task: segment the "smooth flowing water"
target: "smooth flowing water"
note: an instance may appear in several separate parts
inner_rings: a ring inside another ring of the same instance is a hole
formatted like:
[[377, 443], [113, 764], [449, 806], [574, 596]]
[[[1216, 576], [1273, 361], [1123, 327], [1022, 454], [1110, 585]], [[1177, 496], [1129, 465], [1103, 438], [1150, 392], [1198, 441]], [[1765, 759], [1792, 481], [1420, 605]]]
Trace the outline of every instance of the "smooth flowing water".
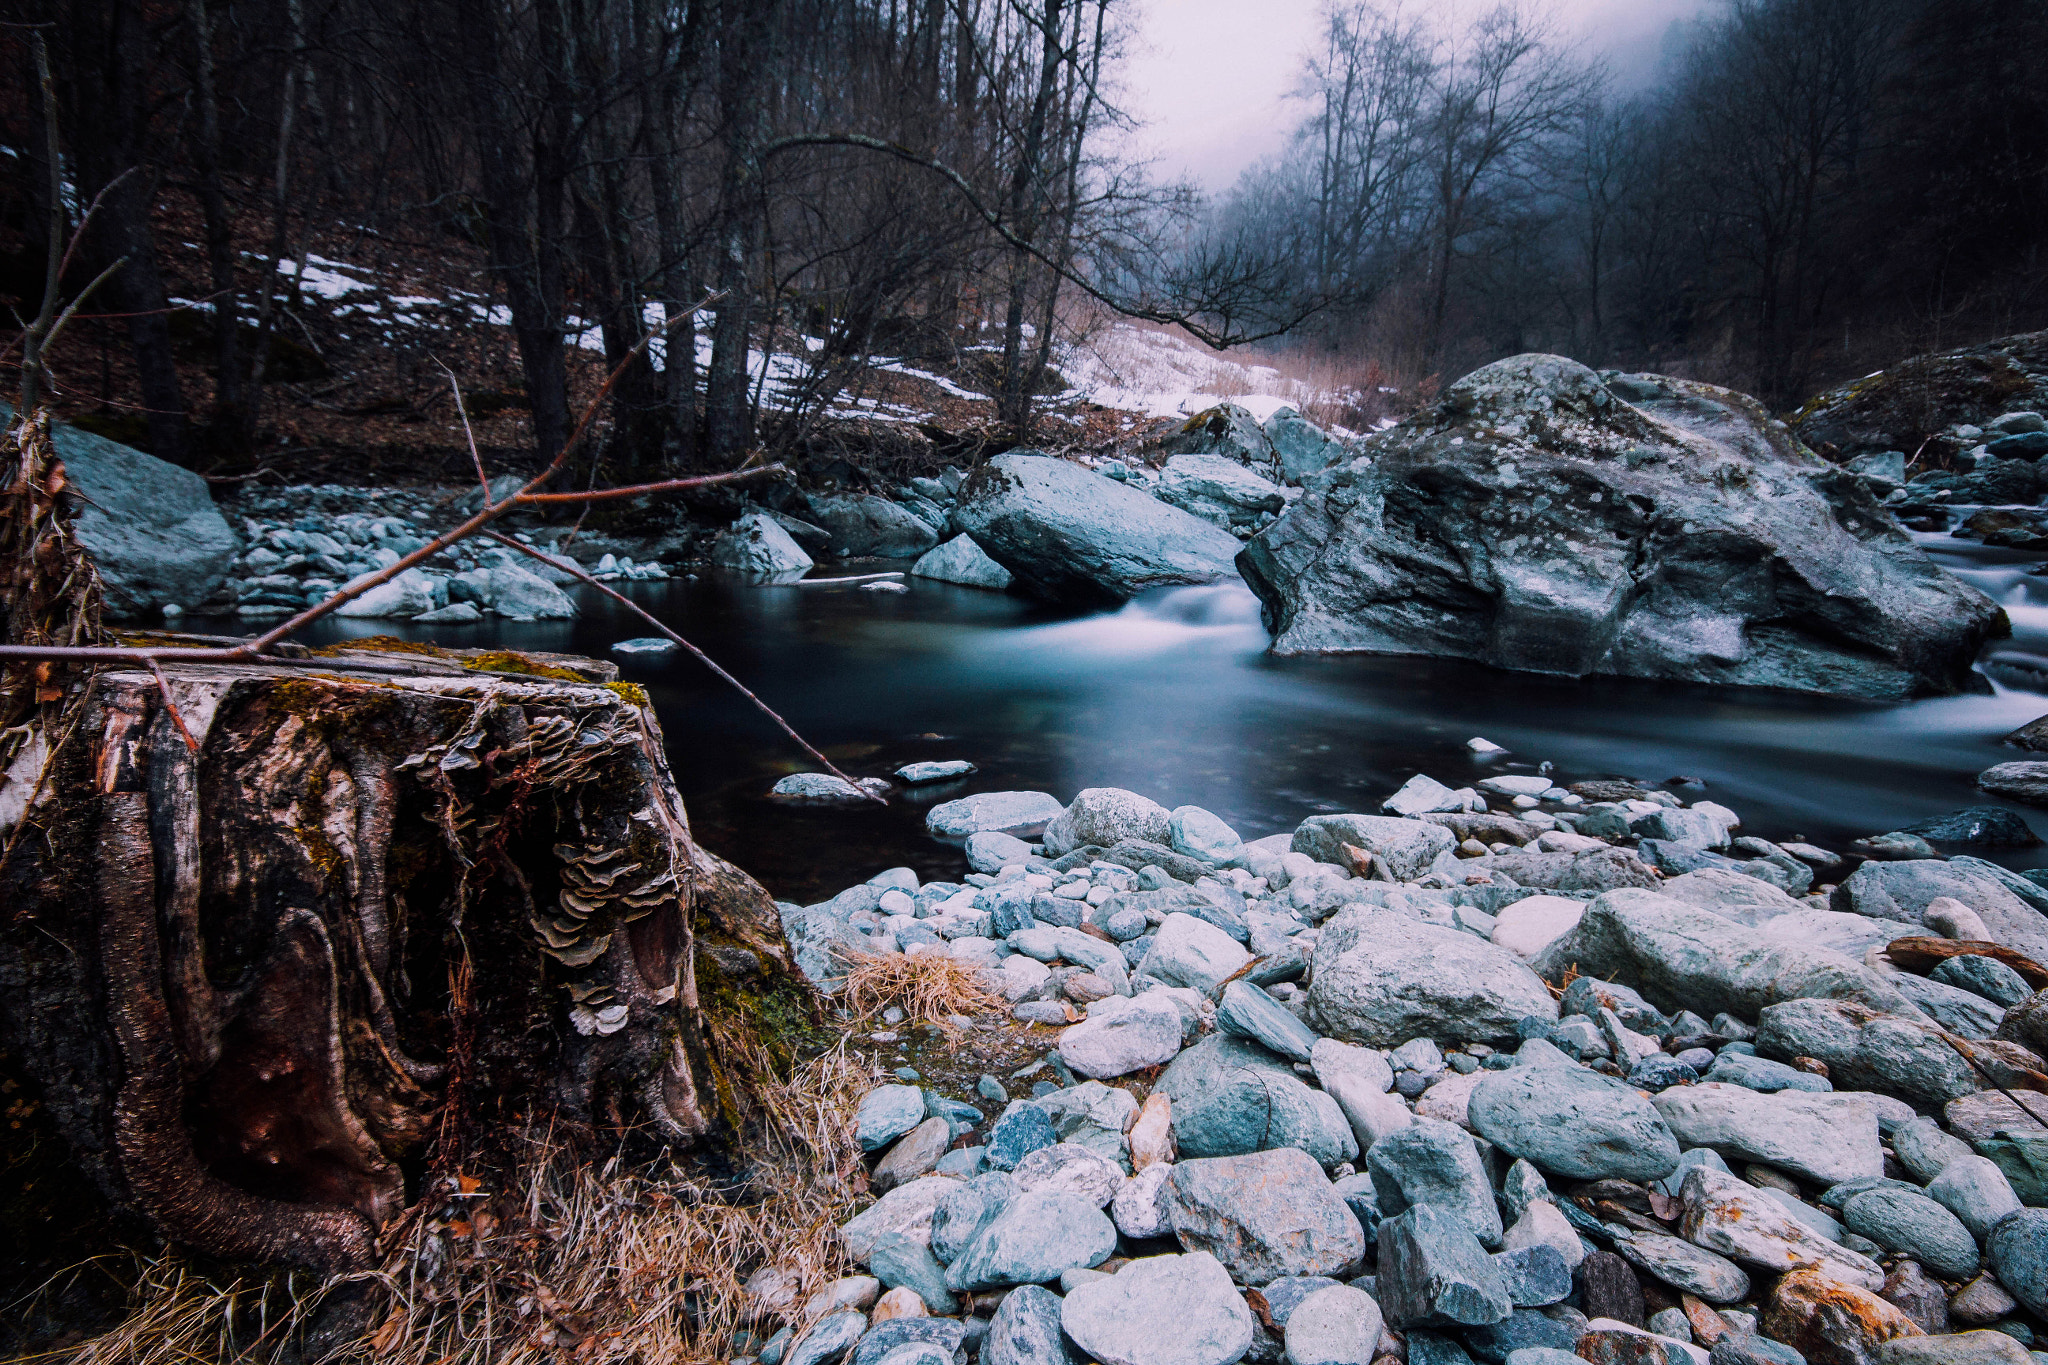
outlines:
[[[756, 875], [779, 896], [813, 900], [896, 864], [952, 879], [964, 870], [958, 850], [923, 833], [925, 808], [970, 791], [1036, 787], [1066, 798], [1085, 786], [1116, 786], [1215, 811], [1249, 837], [1287, 830], [1312, 813], [1370, 810], [1417, 770], [1456, 785], [1550, 761], [1559, 781], [1614, 775], [1655, 783], [1686, 776], [1744, 817], [1746, 832], [1834, 845], [1990, 799], [1972, 785], [1977, 771], [2018, 755], [1998, 739], [2048, 710], [2048, 582], [2026, 574], [2040, 558], [1931, 535], [1920, 538], [1931, 554], [2007, 607], [2015, 636], [1990, 650], [1986, 693], [1892, 705], [1615, 679], [1579, 681], [1510, 673], [1458, 662], [1401, 657], [1271, 658], [1252, 595], [1239, 585], [1166, 590], [1105, 614], [1074, 617], [1001, 595], [914, 579], [905, 593], [700, 580], [630, 585], [624, 591], [720, 661], [849, 773], [883, 775], [909, 760], [965, 758], [981, 766], [969, 779], [898, 793], [888, 808], [798, 808], [766, 797], [779, 775], [815, 766], [756, 711], [683, 653], [621, 660], [624, 678], [646, 685], [666, 730], [672, 763], [702, 841]], [[649, 633], [631, 614], [587, 592], [579, 621], [417, 627], [382, 621], [335, 621], [319, 638], [387, 632], [454, 645], [571, 651], [606, 657], [613, 641]], [[1464, 748], [1474, 735], [1508, 747], [1509, 755], [1480, 761]], [[2015, 867], [2048, 864], [2048, 851], [1998, 856]]]

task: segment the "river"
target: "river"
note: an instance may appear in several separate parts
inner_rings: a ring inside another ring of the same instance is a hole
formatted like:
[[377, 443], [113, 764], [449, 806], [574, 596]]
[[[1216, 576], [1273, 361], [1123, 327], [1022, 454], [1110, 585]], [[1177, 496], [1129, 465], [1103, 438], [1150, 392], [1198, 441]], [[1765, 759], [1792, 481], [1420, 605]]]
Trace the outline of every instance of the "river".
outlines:
[[[1744, 832], [1833, 846], [1972, 804], [1997, 804], [1972, 785], [1978, 770], [2016, 755], [1999, 738], [2048, 710], [2048, 581], [2028, 574], [2041, 557], [1921, 534], [1929, 553], [2007, 607], [2015, 635], [1988, 650], [1984, 693], [1886, 705], [1624, 679], [1566, 680], [1413, 657], [1271, 658], [1251, 594], [1239, 585], [1165, 590], [1109, 613], [1075, 616], [1002, 595], [911, 578], [907, 593], [681, 580], [621, 586], [636, 601], [719, 660], [849, 773], [883, 775], [913, 759], [967, 758], [981, 767], [970, 779], [895, 794], [889, 808], [793, 808], [765, 796], [776, 777], [814, 765], [766, 720], [684, 654], [622, 659], [624, 678], [647, 686], [667, 734], [672, 763], [700, 839], [788, 899], [815, 899], [896, 864], [953, 880], [964, 870], [958, 851], [923, 834], [924, 809], [972, 790], [1039, 788], [1065, 799], [1084, 786], [1115, 786], [1216, 811], [1249, 838], [1289, 829], [1311, 813], [1372, 810], [1417, 770], [1454, 785], [1548, 761], [1560, 782], [1614, 775], [1655, 783], [1686, 776], [1744, 817]], [[606, 657], [613, 641], [648, 633], [643, 623], [586, 589], [578, 621], [428, 626], [379, 621], [325, 622], [303, 637], [312, 642], [383, 632], [459, 646], [570, 651]], [[1478, 760], [1464, 746], [1475, 735], [1508, 747], [1507, 756]], [[2013, 867], [2048, 865], [2047, 850], [1996, 856]], [[2048, 817], [2018, 807], [2041, 830]]]

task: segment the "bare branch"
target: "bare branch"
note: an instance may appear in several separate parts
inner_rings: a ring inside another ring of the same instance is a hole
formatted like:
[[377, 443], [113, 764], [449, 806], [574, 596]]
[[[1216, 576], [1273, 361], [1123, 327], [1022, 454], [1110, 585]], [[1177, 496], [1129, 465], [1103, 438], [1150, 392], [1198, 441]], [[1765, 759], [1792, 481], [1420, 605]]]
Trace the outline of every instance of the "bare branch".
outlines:
[[[738, 691], [829, 772], [868, 799], [886, 806], [885, 799], [869, 791], [843, 772], [792, 728], [787, 721], [701, 650], [632, 601], [576, 566], [556, 565], [597, 589], [644, 620], [667, 638], [687, 650], [718, 677]], [[484, 531], [484, 537], [551, 565], [556, 563], [537, 549], [492, 531]]]
[[966, 178], [945, 162], [884, 139], [853, 133], [790, 134], [767, 145], [760, 153], [761, 160], [798, 148], [838, 146], [859, 148], [877, 152], [933, 172], [949, 183], [983, 222], [1013, 248], [1024, 253], [1089, 296], [1126, 317], [1181, 327], [1206, 344], [1221, 350], [1279, 336], [1295, 328], [1324, 305], [1319, 301], [1302, 305], [1285, 316], [1260, 325], [1260, 330], [1233, 333], [1227, 323], [1220, 331], [1198, 322], [1199, 310], [1168, 308], [1111, 294], [1010, 227], [999, 212], [986, 205]]

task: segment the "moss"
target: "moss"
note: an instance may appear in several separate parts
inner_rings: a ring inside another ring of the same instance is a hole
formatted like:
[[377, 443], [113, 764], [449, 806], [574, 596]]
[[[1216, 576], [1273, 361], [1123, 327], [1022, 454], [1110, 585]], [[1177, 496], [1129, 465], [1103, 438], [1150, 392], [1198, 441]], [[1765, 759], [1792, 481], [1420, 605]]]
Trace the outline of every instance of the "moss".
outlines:
[[309, 650], [314, 657], [332, 658], [356, 651], [411, 654], [444, 659], [457, 657], [453, 652], [431, 644], [409, 641], [388, 635], [376, 635], [343, 641]]
[[319, 826], [309, 825], [294, 826], [294, 833], [298, 835], [311, 862], [325, 878], [332, 879], [339, 875], [344, 865], [344, 858], [340, 851]]
[[267, 692], [267, 703], [275, 710], [294, 717], [324, 739], [330, 739], [346, 725], [357, 729], [388, 719], [400, 706], [405, 690], [395, 684], [329, 675], [308, 675], [278, 679]]
[[735, 1019], [756, 1034], [779, 1066], [788, 1069], [803, 1059], [831, 1047], [838, 1039], [816, 1016], [813, 997], [796, 974], [776, 973], [742, 983], [719, 969], [716, 954], [703, 951], [708, 941], [700, 941], [696, 959], [699, 992], [707, 1012]]
[[638, 684], [622, 682], [609, 682], [602, 685], [608, 690], [614, 693], [633, 706], [643, 709], [650, 707], [651, 702], [644, 688]]
[[543, 663], [513, 651], [500, 650], [483, 652], [462, 661], [465, 668], [480, 671], [518, 674], [586, 684], [588, 679], [570, 669]]

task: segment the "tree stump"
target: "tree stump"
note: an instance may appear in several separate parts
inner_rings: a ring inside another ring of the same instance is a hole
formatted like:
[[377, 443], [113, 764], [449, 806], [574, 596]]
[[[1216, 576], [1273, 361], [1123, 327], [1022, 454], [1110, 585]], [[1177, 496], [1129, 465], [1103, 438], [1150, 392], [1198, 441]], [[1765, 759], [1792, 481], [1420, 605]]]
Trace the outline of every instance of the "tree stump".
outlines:
[[170, 1240], [219, 1258], [338, 1271], [364, 1268], [428, 1175], [519, 1118], [544, 1113], [586, 1127], [646, 1124], [677, 1147], [730, 1137], [747, 1118], [739, 1032], [755, 1021], [813, 1018], [814, 998], [791, 966], [773, 902], [757, 883], [694, 843], [651, 707], [605, 663], [556, 657], [444, 652], [392, 641], [292, 663], [105, 668], [80, 686], [57, 734], [23, 745], [0, 787], [0, 846], [15, 842], [0, 875], [0, 1027], [76, 1156], [115, 1205], [146, 1217]]

